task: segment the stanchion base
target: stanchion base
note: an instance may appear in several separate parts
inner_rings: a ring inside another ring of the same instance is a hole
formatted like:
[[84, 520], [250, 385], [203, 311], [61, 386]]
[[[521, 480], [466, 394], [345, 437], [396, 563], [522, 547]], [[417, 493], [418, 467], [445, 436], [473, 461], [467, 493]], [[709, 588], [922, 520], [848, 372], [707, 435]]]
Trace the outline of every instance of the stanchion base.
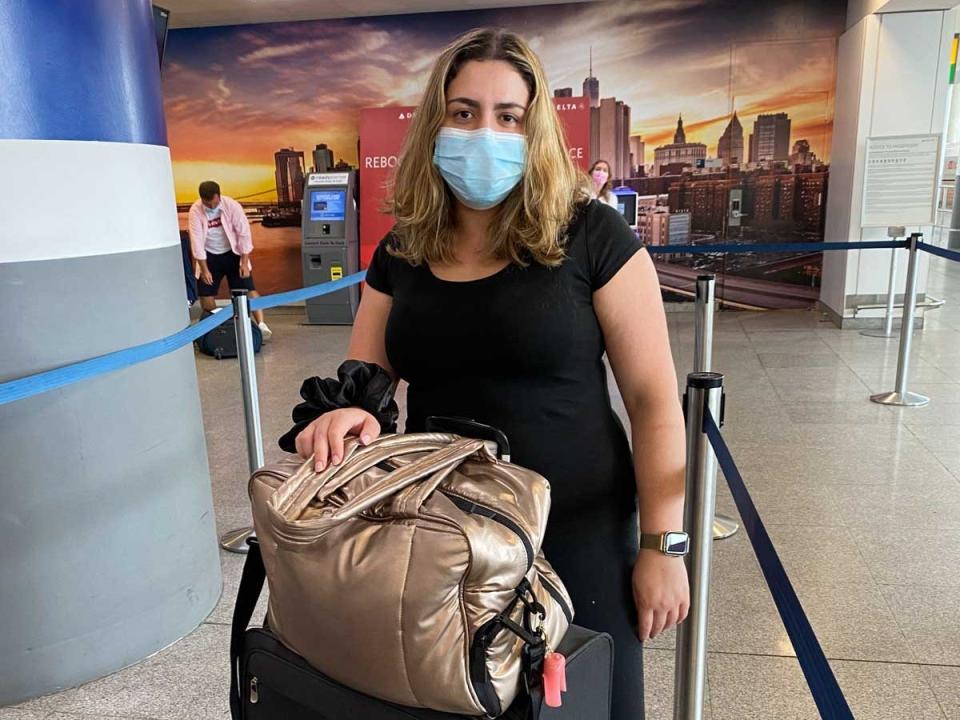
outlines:
[[902, 394], [892, 391], [871, 396], [871, 401], [879, 404], [910, 407], [919, 407], [926, 406], [931, 401], [928, 397], [915, 393], [909, 392]]
[[243, 527], [226, 532], [220, 538], [220, 547], [229, 552], [240, 554], [247, 554], [248, 550], [247, 539], [254, 535], [254, 527]]
[[740, 524], [731, 517], [718, 514], [715, 514], [713, 522], [713, 540], [720, 540], [728, 538], [735, 534], [740, 529]]

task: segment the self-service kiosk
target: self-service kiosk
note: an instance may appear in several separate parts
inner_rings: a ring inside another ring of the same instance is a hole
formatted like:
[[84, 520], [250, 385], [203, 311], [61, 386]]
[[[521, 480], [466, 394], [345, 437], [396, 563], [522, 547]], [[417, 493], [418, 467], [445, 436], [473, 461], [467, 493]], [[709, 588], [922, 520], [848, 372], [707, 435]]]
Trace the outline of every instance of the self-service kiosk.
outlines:
[[[305, 181], [302, 211], [302, 266], [304, 287], [341, 279], [359, 271], [358, 218], [356, 196], [356, 172], [339, 172], [310, 173]], [[354, 285], [348, 288], [306, 300], [307, 324], [349, 325], [353, 322], [359, 302], [359, 285]]]
[[636, 228], [638, 221], [638, 193], [625, 185], [612, 189], [617, 202], [617, 209], [624, 217], [628, 225], [632, 228]]

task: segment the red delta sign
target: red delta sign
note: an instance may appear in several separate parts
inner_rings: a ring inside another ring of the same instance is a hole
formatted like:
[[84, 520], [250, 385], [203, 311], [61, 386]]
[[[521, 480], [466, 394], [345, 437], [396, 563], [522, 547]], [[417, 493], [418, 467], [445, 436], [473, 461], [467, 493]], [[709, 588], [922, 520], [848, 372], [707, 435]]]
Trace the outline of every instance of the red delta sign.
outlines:
[[[360, 259], [361, 268], [367, 268], [376, 247], [393, 226], [393, 218], [380, 211], [387, 194], [387, 183], [398, 162], [399, 152], [416, 108], [405, 106], [388, 106], [361, 110], [359, 127]], [[586, 97], [554, 98], [554, 104], [566, 137], [569, 155], [579, 169], [585, 172], [589, 169], [590, 155], [589, 147], [591, 120], [589, 101]]]
[[387, 193], [387, 183], [398, 162], [398, 157], [415, 108], [403, 106], [361, 109], [359, 128], [359, 183], [360, 199], [359, 203], [360, 263], [361, 268], [367, 268], [376, 247], [393, 226], [393, 217], [381, 212], [381, 207]]
[[591, 110], [588, 97], [563, 97], [554, 99], [554, 104], [562, 125], [567, 142], [568, 152], [570, 157], [581, 171], [585, 172], [589, 171], [590, 159]]

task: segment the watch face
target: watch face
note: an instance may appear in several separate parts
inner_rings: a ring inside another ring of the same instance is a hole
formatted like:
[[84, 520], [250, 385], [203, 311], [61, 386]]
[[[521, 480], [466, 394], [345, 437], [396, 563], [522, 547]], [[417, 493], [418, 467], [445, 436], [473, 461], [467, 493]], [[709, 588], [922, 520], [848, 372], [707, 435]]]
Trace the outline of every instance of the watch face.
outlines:
[[682, 532], [666, 532], [663, 538], [663, 552], [669, 555], [686, 555], [689, 548], [689, 539], [687, 534]]

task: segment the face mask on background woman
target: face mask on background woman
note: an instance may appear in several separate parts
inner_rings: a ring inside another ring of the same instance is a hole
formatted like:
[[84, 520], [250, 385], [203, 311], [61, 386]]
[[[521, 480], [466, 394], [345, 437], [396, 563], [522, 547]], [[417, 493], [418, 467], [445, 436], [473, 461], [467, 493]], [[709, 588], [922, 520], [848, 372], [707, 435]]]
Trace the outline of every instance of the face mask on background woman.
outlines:
[[463, 204], [473, 209], [482, 210], [494, 207], [504, 200], [522, 178], [525, 165], [526, 147], [525, 137], [517, 133], [497, 132], [487, 128], [472, 130], [444, 127], [439, 130], [435, 143], [433, 162], [452, 191]]
[[601, 188], [607, 181], [610, 175], [606, 171], [599, 169], [595, 169], [592, 174], [592, 178], [597, 189]]

